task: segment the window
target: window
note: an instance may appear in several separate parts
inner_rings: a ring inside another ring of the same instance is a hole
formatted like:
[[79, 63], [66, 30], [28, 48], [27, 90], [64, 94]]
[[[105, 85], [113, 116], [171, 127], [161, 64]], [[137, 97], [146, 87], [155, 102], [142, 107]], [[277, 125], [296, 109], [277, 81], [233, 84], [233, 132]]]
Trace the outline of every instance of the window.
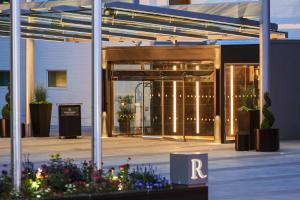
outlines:
[[52, 87], [65, 88], [67, 85], [67, 72], [65, 71], [48, 71], [48, 87]]
[[10, 79], [10, 73], [7, 69], [6, 71], [0, 71], [0, 85], [1, 87], [8, 86]]

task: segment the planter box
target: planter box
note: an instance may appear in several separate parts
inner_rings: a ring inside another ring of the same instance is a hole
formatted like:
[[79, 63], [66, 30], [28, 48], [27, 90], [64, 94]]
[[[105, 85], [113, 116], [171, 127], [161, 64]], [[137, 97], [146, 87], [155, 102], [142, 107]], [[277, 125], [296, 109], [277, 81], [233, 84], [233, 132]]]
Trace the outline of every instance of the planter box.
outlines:
[[119, 128], [121, 133], [128, 133], [129, 135], [130, 131], [130, 120], [123, 120], [119, 121]]
[[94, 200], [184, 200], [182, 199], [191, 200], [208, 200], [208, 186], [200, 186], [202, 187], [186, 188], [188, 187], [172, 189], [156, 191], [146, 192], [147, 191], [141, 192], [122, 192], [91, 194], [81, 194], [72, 196], [56, 198], [56, 200], [58, 199], [71, 200], [89, 200], [87, 199]]
[[253, 150], [257, 147], [255, 147], [256, 142], [256, 129], [260, 128], [259, 127], [260, 119], [260, 115], [259, 110], [252, 110], [247, 112], [245, 111], [239, 111], [238, 114], [238, 132], [244, 134], [248, 134], [249, 136], [249, 150]]
[[256, 134], [256, 151], [267, 152], [271, 152], [278, 151], [280, 147], [279, 140], [279, 130], [277, 129], [257, 129]]
[[50, 129], [51, 116], [52, 108], [52, 104], [30, 104], [30, 109], [31, 121], [32, 125], [33, 137], [49, 137]]

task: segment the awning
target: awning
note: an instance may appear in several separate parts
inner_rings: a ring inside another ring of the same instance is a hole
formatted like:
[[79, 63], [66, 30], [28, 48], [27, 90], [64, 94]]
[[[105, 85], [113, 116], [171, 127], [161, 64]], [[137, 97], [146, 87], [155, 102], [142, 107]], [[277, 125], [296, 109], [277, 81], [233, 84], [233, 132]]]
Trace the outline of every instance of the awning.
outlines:
[[[217, 15], [177, 9], [136, 4], [128, 2], [119, 2], [110, 0], [103, 4], [102, 31], [102, 37], [104, 41], [140, 41], [144, 40], [155, 41], [197, 41], [214, 40], [237, 39], [251, 39], [259, 37], [259, 22], [254, 20]], [[92, 25], [91, 0], [65, 0], [58, 1], [27, 3], [22, 4], [21, 15], [22, 13], [21, 32], [23, 38], [29, 38], [47, 40], [78, 42], [91, 39], [91, 31]], [[10, 36], [10, 9], [8, 4], [0, 5], [0, 36]], [[286, 33], [278, 31], [278, 26], [275, 24], [270, 24], [272, 38], [286, 38]]]

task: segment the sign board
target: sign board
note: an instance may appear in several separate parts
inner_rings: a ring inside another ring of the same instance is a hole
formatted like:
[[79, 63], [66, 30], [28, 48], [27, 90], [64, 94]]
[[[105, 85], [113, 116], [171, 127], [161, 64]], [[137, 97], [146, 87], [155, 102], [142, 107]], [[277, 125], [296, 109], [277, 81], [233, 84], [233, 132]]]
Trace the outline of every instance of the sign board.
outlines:
[[80, 114], [80, 106], [61, 106], [61, 116], [66, 117], [75, 116], [79, 116]]
[[171, 181], [173, 184], [184, 185], [203, 185], [208, 183], [208, 154], [206, 153], [171, 153], [170, 156], [170, 175]]

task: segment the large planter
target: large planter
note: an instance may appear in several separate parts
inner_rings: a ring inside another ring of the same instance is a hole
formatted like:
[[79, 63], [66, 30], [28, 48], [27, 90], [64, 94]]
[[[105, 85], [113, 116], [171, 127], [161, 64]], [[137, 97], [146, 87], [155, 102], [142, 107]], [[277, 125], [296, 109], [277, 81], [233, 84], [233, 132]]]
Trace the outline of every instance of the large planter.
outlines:
[[277, 151], [280, 149], [279, 134], [279, 129], [257, 129], [256, 132], [256, 151], [267, 152], [272, 152]]
[[32, 127], [33, 137], [49, 137], [50, 129], [51, 116], [52, 108], [52, 104], [48, 103], [50, 104], [30, 104], [30, 111]]
[[120, 120], [119, 123], [119, 128], [121, 133], [130, 133], [130, 120], [129, 119], [127, 120]]
[[189, 200], [208, 200], [208, 187], [206, 186], [200, 186], [202, 187], [184, 188], [172, 189], [156, 191], [144, 192], [117, 192], [111, 193], [89, 194], [83, 194], [65, 197], [56, 198], [56, 199], [75, 200], [84, 200], [88, 199], [93, 200], [180, 200], [184, 199]]
[[260, 119], [260, 114], [259, 110], [251, 110], [249, 111], [240, 111], [239, 110], [237, 120], [238, 118], [238, 129], [240, 133], [249, 135], [249, 150], [253, 150], [255, 149], [256, 133], [256, 129], [260, 128], [259, 127]]

